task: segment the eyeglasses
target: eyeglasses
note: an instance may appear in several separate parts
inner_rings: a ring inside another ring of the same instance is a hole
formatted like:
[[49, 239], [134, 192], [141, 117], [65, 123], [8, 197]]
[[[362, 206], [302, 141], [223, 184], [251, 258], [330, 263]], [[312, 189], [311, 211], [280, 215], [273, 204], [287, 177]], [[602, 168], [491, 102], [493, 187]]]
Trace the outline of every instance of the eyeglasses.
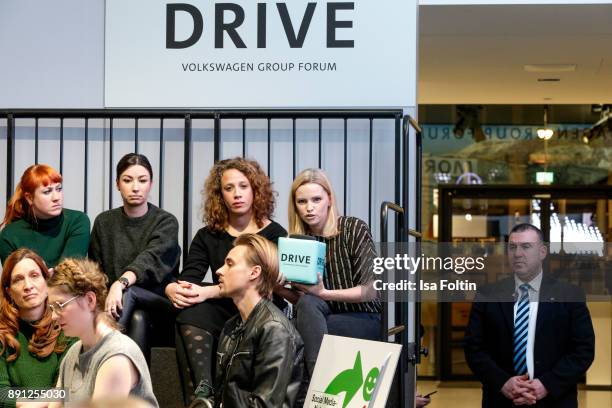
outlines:
[[62, 303], [56, 302], [52, 304], [49, 304], [48, 306], [52, 313], [60, 314], [62, 313], [65, 306], [72, 301], [77, 298], [81, 295], [77, 295]]

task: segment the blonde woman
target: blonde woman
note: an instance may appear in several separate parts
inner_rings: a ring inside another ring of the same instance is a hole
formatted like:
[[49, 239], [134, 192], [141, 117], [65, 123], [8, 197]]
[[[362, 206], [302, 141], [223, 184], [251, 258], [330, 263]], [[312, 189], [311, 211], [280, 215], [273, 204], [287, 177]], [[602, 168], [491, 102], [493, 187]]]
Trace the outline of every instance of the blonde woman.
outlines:
[[371, 285], [373, 277], [372, 267], [375, 250], [370, 230], [366, 223], [355, 217], [339, 216], [334, 191], [326, 174], [320, 169], [306, 169], [297, 176], [292, 185], [289, 200], [289, 234], [308, 234], [327, 244], [326, 261], [324, 277], [319, 276], [319, 282], [315, 285], [292, 284], [294, 295], [299, 296], [296, 306], [297, 320], [297, 328], [304, 341], [305, 359], [308, 375], [312, 374], [324, 333], [374, 340], [380, 337], [380, 318], [381, 306]]

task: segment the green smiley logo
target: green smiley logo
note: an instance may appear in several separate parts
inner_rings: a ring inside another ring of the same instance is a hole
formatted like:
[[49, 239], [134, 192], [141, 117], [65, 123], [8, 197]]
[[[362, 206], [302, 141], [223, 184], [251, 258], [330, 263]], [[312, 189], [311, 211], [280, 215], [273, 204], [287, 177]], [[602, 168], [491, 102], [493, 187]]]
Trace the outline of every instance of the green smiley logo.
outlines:
[[364, 382], [363, 387], [363, 399], [366, 401], [370, 401], [371, 398], [376, 386], [377, 381], [380, 371], [377, 367], [373, 367], [368, 373]]
[[358, 351], [354, 362], [353, 367], [342, 371], [331, 381], [324, 391], [326, 394], [337, 395], [344, 392], [345, 396], [343, 401], [342, 408], [346, 408], [350, 401], [358, 394], [359, 388], [363, 387], [362, 394], [364, 401], [370, 401], [373, 395], [380, 374], [380, 370], [377, 366], [371, 369], [364, 380], [363, 376], [361, 355]]

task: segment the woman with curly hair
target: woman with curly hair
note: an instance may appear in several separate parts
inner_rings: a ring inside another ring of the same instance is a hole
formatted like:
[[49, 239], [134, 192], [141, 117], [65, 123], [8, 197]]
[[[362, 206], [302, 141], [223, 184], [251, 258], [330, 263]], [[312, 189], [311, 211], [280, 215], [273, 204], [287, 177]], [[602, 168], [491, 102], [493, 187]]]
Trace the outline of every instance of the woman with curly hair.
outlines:
[[[61, 363], [57, 387], [67, 389], [67, 399], [74, 404], [90, 399], [134, 396], [142, 398], [155, 407], [159, 405], [153, 393], [150, 375], [145, 359], [138, 345], [131, 339], [119, 331], [116, 321], [104, 311], [107, 294], [108, 277], [100, 271], [98, 264], [86, 259], [67, 258], [56, 266], [54, 273], [48, 281], [49, 291], [49, 306], [56, 321], [65, 334], [79, 339], [67, 352]], [[59, 403], [52, 403], [50, 407], [59, 407]]]
[[52, 320], [52, 315], [47, 306], [47, 298], [48, 290], [46, 280], [51, 276], [42, 258], [30, 249], [21, 248], [9, 255], [4, 264], [1, 281], [2, 287], [0, 291], [0, 408], [16, 407], [15, 400], [7, 398], [8, 387], [49, 388], [55, 385], [61, 359], [67, 345], [59, 328]]
[[[186, 399], [193, 392], [194, 384], [199, 384], [199, 395], [208, 396], [213, 377], [212, 372], [215, 362], [216, 343], [227, 320], [239, 312], [230, 298], [221, 298], [216, 271], [223, 266], [226, 255], [231, 251], [234, 239], [243, 233], [256, 233], [275, 243], [282, 236], [286, 236], [286, 230], [271, 219], [275, 204], [271, 182], [256, 161], [238, 158], [219, 161], [213, 166], [205, 183], [203, 194], [205, 227], [199, 230], [193, 240], [179, 280], [166, 286], [166, 294], [176, 308], [180, 310], [177, 319], [178, 336], [176, 345]], [[203, 282], [209, 268], [212, 272], [212, 283]]]
[[42, 257], [48, 267], [54, 267], [62, 258], [74, 256], [86, 256], [89, 244], [90, 232], [90, 222], [88, 216], [82, 212], [63, 208], [63, 195], [62, 176], [53, 168], [44, 164], [37, 164], [29, 167], [25, 170], [6, 209], [5, 216], [0, 226], [0, 259], [3, 263], [10, 253], [22, 247], [30, 248]]

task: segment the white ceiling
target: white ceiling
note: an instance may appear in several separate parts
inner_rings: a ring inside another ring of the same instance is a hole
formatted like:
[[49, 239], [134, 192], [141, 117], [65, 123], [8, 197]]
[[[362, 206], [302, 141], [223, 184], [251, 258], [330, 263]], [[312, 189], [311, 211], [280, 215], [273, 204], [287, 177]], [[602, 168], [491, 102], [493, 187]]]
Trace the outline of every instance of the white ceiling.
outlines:
[[[419, 79], [418, 104], [585, 104], [612, 103], [612, 5], [594, 5], [430, 6], [419, 6]], [[527, 73], [522, 67], [529, 64], [576, 64], [576, 72], [552, 73]], [[538, 82], [537, 78], [559, 78], [561, 82]]]

